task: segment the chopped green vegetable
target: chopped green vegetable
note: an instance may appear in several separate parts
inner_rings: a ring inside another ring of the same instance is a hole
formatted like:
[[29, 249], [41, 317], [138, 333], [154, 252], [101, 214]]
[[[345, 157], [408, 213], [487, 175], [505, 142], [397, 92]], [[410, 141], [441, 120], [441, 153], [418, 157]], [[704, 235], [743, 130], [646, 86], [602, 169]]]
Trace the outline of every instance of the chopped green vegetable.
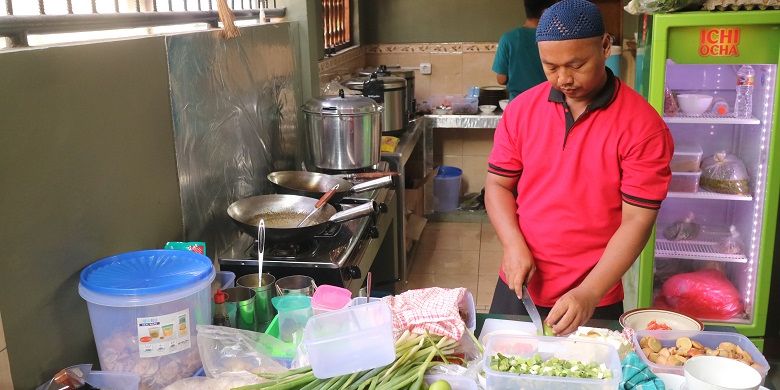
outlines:
[[552, 326], [546, 323], [543, 323], [543, 332], [544, 336], [555, 336], [555, 332], [553, 330]]
[[605, 364], [592, 363], [588, 363], [572, 360], [560, 359], [554, 357], [544, 361], [538, 353], [529, 358], [517, 356], [509, 356], [498, 353], [490, 358], [490, 368], [497, 371], [528, 375], [580, 378], [593, 379], [612, 379], [612, 374]]

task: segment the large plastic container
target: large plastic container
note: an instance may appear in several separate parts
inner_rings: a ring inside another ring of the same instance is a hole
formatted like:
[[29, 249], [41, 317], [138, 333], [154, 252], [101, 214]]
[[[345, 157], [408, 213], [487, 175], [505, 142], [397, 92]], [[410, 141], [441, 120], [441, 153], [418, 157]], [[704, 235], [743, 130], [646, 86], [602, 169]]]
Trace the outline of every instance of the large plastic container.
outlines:
[[382, 301], [356, 305], [342, 310], [311, 317], [304, 331], [303, 342], [309, 355], [309, 361], [315, 376], [322, 379], [371, 369], [392, 363], [395, 359], [395, 351], [392, 330], [392, 315], [388, 305]]
[[701, 170], [697, 172], [672, 172], [672, 177], [670, 182], [668, 191], [673, 192], [689, 192], [693, 193], [698, 192], [701, 174]]
[[189, 377], [199, 369], [201, 364], [197, 348], [196, 324], [211, 324], [210, 286], [215, 277], [215, 272], [210, 259], [205, 256], [188, 251], [172, 250], [147, 250], [126, 253], [101, 259], [82, 270], [80, 277], [79, 294], [86, 300], [101, 368], [110, 371], [132, 372], [141, 375], [140, 389], [160, 389], [179, 379]]
[[437, 212], [447, 212], [456, 210], [459, 205], [461, 187], [462, 171], [460, 168], [449, 166], [440, 166], [437, 174], [434, 179], [434, 210]]
[[[574, 340], [566, 338], [556, 337], [512, 335], [496, 335], [488, 340], [485, 350], [484, 369], [486, 373], [487, 390], [533, 389], [558, 390], [578, 389], [585, 390], [615, 390], [622, 379], [622, 372], [621, 365], [616, 349], [606, 343]], [[528, 358], [538, 353], [544, 361], [553, 357], [565, 359], [605, 364], [612, 374], [612, 378], [607, 380], [524, 375], [495, 371], [490, 368], [490, 358], [497, 353]]]
[[703, 153], [701, 146], [695, 145], [676, 145], [672, 159], [670, 163], [670, 169], [674, 172], [697, 172], [700, 170], [700, 166]]
[[738, 333], [703, 331], [654, 331], [640, 330], [635, 332], [633, 341], [635, 349], [637, 353], [654, 373], [667, 373], [679, 375], [684, 375], [683, 366], [672, 366], [660, 365], [650, 362], [644, 354], [639, 346], [639, 342], [643, 337], [650, 336], [655, 337], [662, 345], [662, 347], [674, 347], [677, 339], [683, 337], [687, 337], [702, 344], [705, 348], [716, 349], [721, 342], [730, 342], [738, 346], [751, 355], [754, 362], [766, 368], [762, 370], [756, 370], [761, 374], [762, 380], [762, 385], [769, 369], [769, 364], [766, 359], [751, 341], [746, 337]]

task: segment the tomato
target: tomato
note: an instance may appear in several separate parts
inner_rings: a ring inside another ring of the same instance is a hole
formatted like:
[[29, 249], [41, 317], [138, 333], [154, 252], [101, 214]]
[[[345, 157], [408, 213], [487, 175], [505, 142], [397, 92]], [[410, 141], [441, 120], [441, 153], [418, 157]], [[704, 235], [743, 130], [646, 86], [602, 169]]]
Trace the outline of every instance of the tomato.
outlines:
[[672, 330], [672, 328], [666, 324], [657, 322], [653, 320], [649, 322], [647, 327], [646, 330]]

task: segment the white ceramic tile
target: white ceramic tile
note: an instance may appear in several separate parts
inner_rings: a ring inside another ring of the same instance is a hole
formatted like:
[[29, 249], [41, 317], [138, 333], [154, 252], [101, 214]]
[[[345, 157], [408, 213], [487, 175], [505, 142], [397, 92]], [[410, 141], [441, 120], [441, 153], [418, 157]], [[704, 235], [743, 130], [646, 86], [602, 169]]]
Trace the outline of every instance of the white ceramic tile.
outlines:
[[409, 277], [409, 289], [416, 289], [432, 287], [451, 288], [458, 288], [463, 287], [467, 289], [475, 296], [478, 289], [478, 281], [473, 274], [456, 274], [452, 275], [448, 274], [411, 274]]
[[419, 274], [431, 273], [436, 274], [476, 274], [479, 269], [479, 252], [471, 250], [445, 250], [423, 251], [421, 250], [416, 253], [413, 265], [412, 273]]

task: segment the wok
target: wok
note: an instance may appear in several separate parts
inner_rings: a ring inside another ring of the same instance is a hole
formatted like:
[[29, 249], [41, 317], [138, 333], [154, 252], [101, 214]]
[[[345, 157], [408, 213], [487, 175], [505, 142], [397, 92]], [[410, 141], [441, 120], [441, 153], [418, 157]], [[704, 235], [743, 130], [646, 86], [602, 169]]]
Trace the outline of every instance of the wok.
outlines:
[[301, 227], [295, 227], [312, 209], [319, 199], [294, 195], [282, 194], [274, 194], [272, 195], [259, 195], [239, 200], [231, 204], [227, 210], [228, 215], [247, 233], [253, 236], [257, 234], [259, 220], [264, 218], [266, 229], [266, 241], [292, 243], [307, 240], [323, 233], [333, 224], [337, 224], [368, 215], [377, 211], [377, 204], [373, 201], [339, 212], [331, 204], [326, 204]]
[[354, 184], [349, 181], [336, 176], [319, 173], [303, 171], [280, 171], [270, 173], [267, 177], [270, 182], [272, 182], [279, 192], [288, 193], [315, 198], [319, 198], [338, 183], [339, 188], [330, 200], [331, 203], [338, 203], [345, 197], [352, 194], [368, 191], [379, 188], [388, 187], [392, 185], [392, 176], [395, 173], [368, 173], [369, 177], [374, 177], [378, 174], [386, 175], [385, 176], [358, 184]]

